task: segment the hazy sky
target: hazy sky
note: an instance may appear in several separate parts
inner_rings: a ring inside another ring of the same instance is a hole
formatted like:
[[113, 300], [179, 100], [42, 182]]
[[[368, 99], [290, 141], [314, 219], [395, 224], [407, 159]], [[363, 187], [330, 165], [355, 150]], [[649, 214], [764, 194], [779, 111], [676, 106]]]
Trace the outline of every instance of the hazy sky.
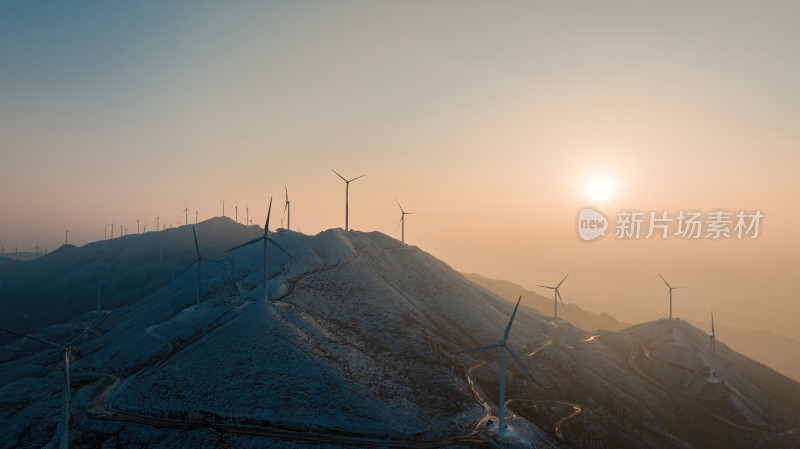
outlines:
[[[308, 234], [344, 225], [344, 184], [330, 169], [349, 177], [367, 174], [351, 185], [351, 228], [377, 230], [399, 238], [397, 197], [407, 210], [406, 240], [463, 270], [517, 281], [529, 287], [577, 266], [635, 257], [757, 257], [795, 255], [800, 248], [797, 232], [800, 154], [800, 39], [797, 2], [500, 2], [496, 1], [60, 2], [8, 1], [0, 4], [0, 241], [8, 251], [61, 245], [68, 226], [71, 243], [83, 244], [103, 238], [103, 226], [114, 221], [135, 230], [137, 216], [152, 230], [157, 215], [176, 226], [185, 206], [205, 219], [221, 214], [221, 198], [230, 217], [238, 203], [242, 222], [248, 205], [253, 221], [263, 225], [268, 195], [276, 196], [273, 226], [278, 228], [285, 184], [292, 201], [292, 226]], [[611, 216], [619, 210], [760, 209], [766, 215], [757, 241], [617, 241], [610, 235], [592, 244], [578, 240], [575, 230], [576, 211], [593, 201], [585, 186], [597, 176], [613, 185], [611, 198], [599, 206]]]

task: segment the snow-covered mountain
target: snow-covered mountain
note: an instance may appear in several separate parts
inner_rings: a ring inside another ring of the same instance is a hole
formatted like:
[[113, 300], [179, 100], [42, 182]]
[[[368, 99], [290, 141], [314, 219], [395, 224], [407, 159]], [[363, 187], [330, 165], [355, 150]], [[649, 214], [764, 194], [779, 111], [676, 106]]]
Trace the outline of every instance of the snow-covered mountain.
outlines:
[[[67, 244], [46, 255], [24, 262], [0, 257], [0, 327], [24, 333], [35, 331], [47, 325], [64, 322], [96, 308], [98, 280], [102, 280], [101, 289], [102, 309], [111, 310], [135, 302], [167, 284], [196, 258], [191, 225], [162, 231], [128, 235], [118, 238], [94, 242], [81, 247]], [[214, 257], [223, 255], [227, 249], [249, 240], [263, 232], [258, 226], [244, 226], [222, 216], [196, 224], [196, 229], [204, 256]], [[7, 343], [17, 338], [9, 334], [0, 333], [0, 343]]]
[[[264, 302], [263, 244], [244, 247], [222, 258], [227, 264], [203, 264], [203, 302], [196, 308], [196, 266], [133, 303], [104, 314], [87, 313], [67, 323], [44, 328], [35, 335], [53, 341], [68, 341], [90, 323], [95, 325], [72, 353], [73, 392], [71, 441], [78, 447], [443, 447], [580, 447], [584, 448], [793, 447], [800, 445], [800, 385], [718, 343], [715, 357], [710, 354], [708, 335], [684, 322], [667, 320], [641, 324], [620, 332], [587, 333], [563, 321], [556, 323], [529, 308], [520, 307], [508, 341], [534, 376], [530, 381], [513, 362], [505, 364], [509, 430], [500, 436], [491, 431], [498, 394], [499, 353], [495, 350], [464, 354], [459, 351], [500, 341], [514, 305], [475, 285], [431, 255], [379, 233], [345, 232], [336, 228], [311, 237], [286, 230], [272, 236], [293, 258], [270, 246], [270, 302]], [[60, 353], [30, 339], [22, 339], [0, 349], [0, 418], [5, 424], [0, 447], [42, 447], [55, 442], [61, 394]]]

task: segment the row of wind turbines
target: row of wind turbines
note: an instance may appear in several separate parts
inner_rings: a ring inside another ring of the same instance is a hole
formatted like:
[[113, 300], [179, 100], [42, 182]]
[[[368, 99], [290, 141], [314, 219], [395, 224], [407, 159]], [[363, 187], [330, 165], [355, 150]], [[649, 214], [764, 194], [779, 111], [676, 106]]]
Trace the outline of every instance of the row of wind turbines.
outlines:
[[[119, 230], [117, 236], [122, 237], [129, 234], [128, 226], [118, 223], [115, 220], [111, 223], [104, 226], [104, 240], [115, 238], [115, 229]], [[350, 183], [365, 176], [364, 174], [351, 179], [347, 179], [334, 170], [331, 170], [346, 183], [345, 207], [345, 231], [349, 231], [349, 187]], [[288, 186], [285, 186], [285, 192], [284, 215], [281, 219], [281, 227], [283, 227], [284, 216], [286, 220], [286, 229], [291, 231], [291, 202], [288, 195]], [[398, 225], [401, 229], [401, 242], [405, 244], [405, 216], [416, 213], [405, 211], [399, 202], [395, 197], [395, 201], [400, 209], [401, 215]], [[172, 228], [173, 224], [161, 224], [161, 216], [155, 216], [155, 231]], [[136, 222], [136, 234], [147, 233], [147, 224], [142, 222], [138, 216]], [[190, 210], [186, 206], [183, 211], [184, 215], [184, 221], [179, 220], [178, 226], [189, 225], [188, 216]], [[249, 218], [249, 205], [245, 209], [246, 214], [245, 221], [245, 225], [252, 226], [252, 219]], [[222, 207], [222, 216], [226, 218], [225, 207], [226, 199], [220, 199]], [[65, 229], [65, 245], [69, 245], [69, 234], [70, 230]], [[234, 220], [239, 224], [238, 213], [238, 204], [236, 204]], [[199, 223], [199, 210], [195, 209], [195, 224]], [[4, 245], [0, 245], [0, 256], [5, 256]], [[38, 244], [30, 250], [35, 250], [38, 257], [40, 248]], [[16, 257], [18, 259], [18, 251], [15, 251]]]
[[[533, 375], [522, 362], [518, 355], [508, 346], [507, 342], [513, 322], [522, 298], [520, 295], [516, 304], [502, 338], [501, 342], [462, 351], [459, 353], [466, 353], [482, 351], [500, 347], [499, 394], [497, 414], [498, 418], [498, 432], [502, 432], [506, 429], [505, 420], [505, 356], [507, 352], [523, 370], [532, 381]], [[558, 302], [560, 301], [564, 305], [559, 289], [569, 275], [568, 274], [555, 286], [538, 285], [539, 287], [554, 290], [554, 324], [558, 319]], [[714, 318], [712, 310], [711, 315], [711, 333], [709, 336], [709, 351], [712, 357], [716, 357], [716, 339], [714, 327]], [[683, 287], [672, 287], [659, 273], [659, 276], [667, 286], [670, 303], [669, 312], [669, 319], [673, 320], [672, 311], [672, 291]]]

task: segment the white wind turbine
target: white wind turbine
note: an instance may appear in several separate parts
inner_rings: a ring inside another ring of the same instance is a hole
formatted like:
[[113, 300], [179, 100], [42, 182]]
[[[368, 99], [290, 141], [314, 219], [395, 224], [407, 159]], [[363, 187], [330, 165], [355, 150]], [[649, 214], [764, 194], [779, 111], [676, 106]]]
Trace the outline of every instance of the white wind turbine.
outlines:
[[500, 389], [498, 405], [498, 415], [499, 421], [498, 432], [504, 431], [505, 427], [505, 352], [507, 351], [515, 360], [530, 378], [533, 380], [533, 376], [524, 365], [519, 357], [511, 348], [507, 346], [507, 341], [515, 315], [519, 306], [521, 300], [520, 296], [504, 333], [503, 340], [498, 343], [490, 345], [463, 351], [461, 353], [480, 351], [497, 347], [501, 348], [500, 365]]
[[565, 280], [569, 275], [568, 273], [555, 287], [550, 286], [538, 285], [540, 287], [554, 290], [554, 322], [558, 319], [557, 309], [558, 310], [557, 306], [559, 299], [561, 302], [564, 306], [563, 300], [558, 289]]
[[239, 248], [253, 244], [263, 240], [264, 250], [265, 285], [265, 301], [269, 301], [268, 279], [269, 281], [268, 262], [268, 243], [271, 243], [287, 255], [290, 259], [294, 260], [293, 256], [274, 240], [269, 237], [269, 221], [271, 212], [272, 196], [270, 199], [266, 221], [263, 236], [257, 238], [236, 247], [230, 249], [227, 251], [233, 251]]
[[348, 180], [344, 178], [344, 177], [334, 170], [332, 170], [335, 174], [341, 178], [346, 184], [346, 225], [345, 230], [348, 231], [349, 229], [349, 183], [358, 179], [366, 175], [359, 176], [355, 178]]
[[197, 307], [199, 307], [201, 298], [202, 290], [202, 267], [203, 261], [206, 261], [223, 265], [227, 267], [226, 263], [215, 259], [203, 257], [199, 249], [198, 239], [196, 235], [195, 226], [192, 226], [194, 240], [196, 252], [197, 259], [181, 271], [181, 274], [197, 262], [198, 268], [198, 279], [197, 302]]
[[400, 221], [401, 229], [401, 242], [404, 243], [404, 221], [405, 215], [412, 214], [414, 214], [414, 212], [408, 212], [404, 211], [404, 210], [397, 199], [395, 198], [396, 202], [399, 207], [401, 211], [401, 217]]
[[711, 325], [710, 346], [710, 350], [711, 354], [715, 357], [715, 352], [716, 340], [714, 326], [714, 320], [713, 311], [711, 311]]
[[287, 225], [286, 229], [290, 231], [290, 201], [288, 198], [288, 188], [289, 187], [285, 186], [285, 193], [286, 197], [285, 202], [285, 208], [284, 212], [286, 215], [287, 221]]
[[62, 388], [63, 407], [61, 417], [59, 424], [59, 449], [68, 449], [68, 436], [71, 398], [70, 383], [70, 353], [73, 345], [82, 337], [91, 330], [94, 324], [90, 324], [75, 338], [65, 344], [59, 344], [32, 336], [19, 333], [4, 329], [0, 329], [2, 331], [41, 342], [64, 352], [63, 370], [65, 376]]
[[663, 277], [659, 273], [659, 276], [669, 289], [668, 293], [669, 297], [670, 304], [669, 313], [669, 319], [673, 319], [673, 310], [672, 295], [672, 291], [676, 289], [685, 288], [683, 287], [671, 287]]

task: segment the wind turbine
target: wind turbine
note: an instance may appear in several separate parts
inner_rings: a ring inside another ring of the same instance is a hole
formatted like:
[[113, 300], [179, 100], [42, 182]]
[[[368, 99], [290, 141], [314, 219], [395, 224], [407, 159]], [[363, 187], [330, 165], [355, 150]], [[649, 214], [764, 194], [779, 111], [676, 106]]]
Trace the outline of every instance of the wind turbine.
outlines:
[[412, 212], [405, 212], [404, 210], [397, 199], [395, 198], [396, 202], [398, 205], [401, 211], [401, 217], [400, 224], [402, 228], [401, 235], [401, 242], [404, 243], [404, 219], [405, 215], [412, 214], [414, 213]]
[[238, 204], [235, 204], [235, 220], [237, 224], [238, 222]]
[[189, 213], [188, 207], [185, 207], [184, 211], [185, 213], [185, 220], [184, 224], [187, 225], [188, 225], [188, 211]]
[[110, 238], [113, 239], [114, 237], [114, 226], [115, 222], [111, 221], [113, 222], [108, 226], [110, 226], [111, 232]]
[[285, 186], [285, 192], [286, 196], [285, 203], [285, 208], [284, 213], [286, 214], [287, 220], [287, 230], [290, 230], [290, 202], [288, 198], [288, 188], [289, 187]]
[[159, 231], [160, 229], [160, 218], [158, 215], [156, 218], [156, 223], [157, 223], [156, 227], [156, 231]]
[[346, 226], [345, 230], [348, 231], [349, 229], [349, 183], [358, 179], [366, 175], [359, 176], [350, 180], [345, 179], [344, 177], [334, 170], [331, 170], [344, 181], [346, 182]]
[[137, 219], [137, 235], [140, 234], [140, 221], [138, 216]]
[[198, 218], [199, 210], [196, 210], [196, 220], [195, 224], [199, 223], [198, 222]]
[[474, 352], [493, 348], [497, 347], [501, 348], [500, 365], [500, 381], [499, 383], [500, 389], [498, 405], [498, 413], [499, 423], [498, 432], [502, 432], [505, 428], [505, 352], [507, 351], [522, 368], [529, 377], [533, 380], [533, 376], [523, 364], [521, 360], [518, 356], [511, 348], [507, 346], [507, 341], [515, 315], [519, 306], [521, 300], [520, 296], [504, 333], [503, 340], [498, 343], [490, 345], [462, 351], [460, 353]]
[[710, 348], [711, 353], [715, 358], [715, 348], [716, 340], [714, 326], [714, 320], [713, 311], [711, 311], [711, 327], [710, 344]]
[[248, 225], [250, 224], [249, 213], [249, 208], [246, 204], [246, 225]]
[[201, 298], [202, 288], [202, 264], [204, 260], [211, 262], [225, 265], [225, 263], [217, 260], [216, 259], [206, 258], [203, 257], [199, 250], [199, 246], [196, 234], [195, 228], [196, 227], [192, 226], [193, 233], [197, 259], [184, 269], [182, 272], [189, 268], [196, 263], [198, 264], [198, 280], [197, 303], [198, 308], [200, 303]]
[[268, 269], [268, 243], [271, 243], [283, 252], [293, 260], [294, 260], [293, 256], [274, 240], [269, 237], [269, 221], [271, 212], [272, 196], [270, 199], [266, 221], [263, 236], [257, 238], [236, 247], [230, 249], [227, 251], [232, 251], [237, 249], [257, 242], [263, 239], [264, 248], [265, 282], [265, 301], [269, 301], [268, 292], [269, 294], [268, 285], [269, 276]]
[[669, 295], [670, 304], [669, 315], [669, 319], [673, 319], [673, 315], [672, 308], [673, 310], [672, 303], [672, 291], [676, 289], [682, 288], [684, 287], [671, 287], [663, 277], [659, 273], [659, 277], [661, 277], [662, 281], [666, 284], [669, 289], [668, 295]]
[[68, 236], [69, 230], [66, 230], [65, 228], [65, 246], [68, 245]]
[[568, 277], [569, 273], [554, 287], [550, 286], [538, 285], [540, 287], [554, 290], [554, 321], [558, 319], [557, 310], [558, 310], [557, 305], [559, 299], [564, 306], [563, 300], [558, 289], [567, 277]]
[[228, 200], [224, 200], [220, 199], [220, 200], [222, 204], [222, 216], [225, 217], [225, 202]]
[[71, 398], [70, 383], [70, 353], [73, 345], [82, 337], [91, 330], [94, 324], [90, 324], [75, 338], [65, 344], [58, 344], [50, 341], [4, 329], [0, 329], [2, 331], [41, 342], [64, 352], [64, 364], [63, 369], [65, 377], [62, 388], [63, 407], [61, 417], [59, 424], [59, 434], [60, 436], [59, 449], [68, 449], [68, 436]]

